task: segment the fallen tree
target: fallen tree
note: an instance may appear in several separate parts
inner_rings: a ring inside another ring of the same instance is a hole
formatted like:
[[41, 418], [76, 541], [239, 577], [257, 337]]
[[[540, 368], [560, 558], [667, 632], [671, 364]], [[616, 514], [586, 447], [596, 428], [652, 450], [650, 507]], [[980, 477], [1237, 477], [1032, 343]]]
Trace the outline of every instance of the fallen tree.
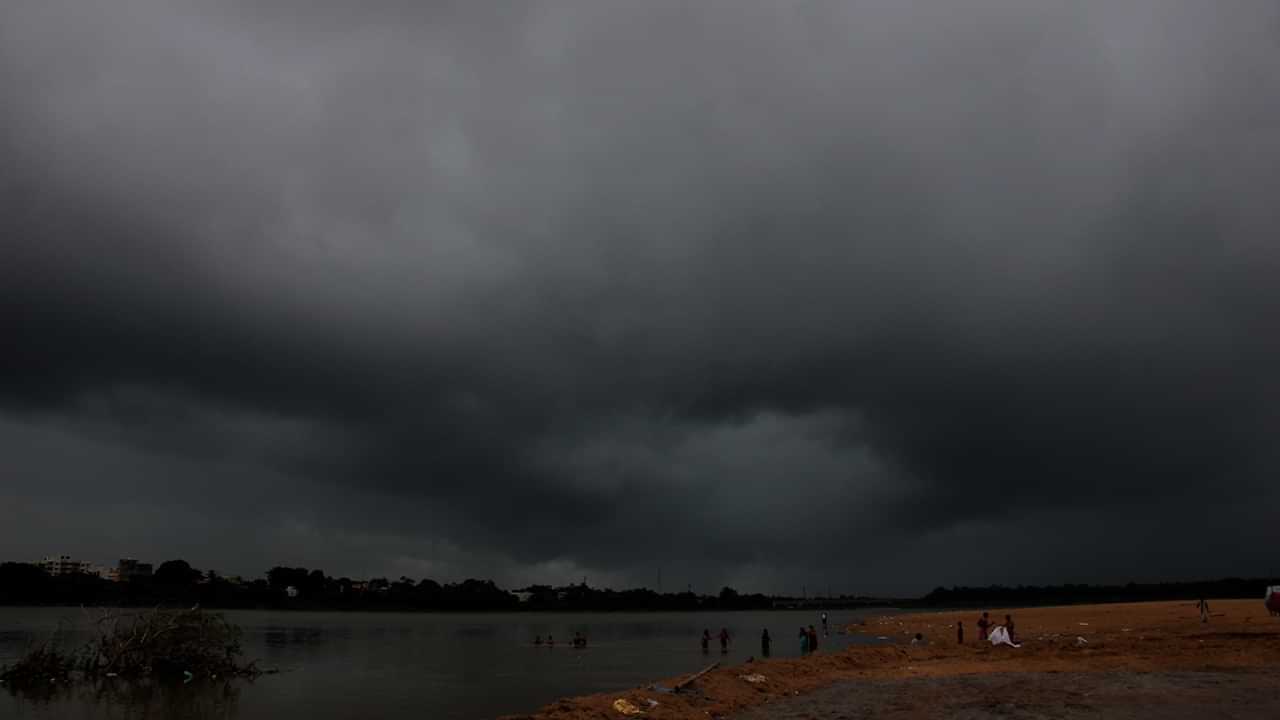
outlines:
[[51, 683], [104, 678], [155, 678], [159, 680], [189, 682], [196, 678], [255, 677], [263, 673], [254, 662], [241, 662], [240, 629], [218, 614], [205, 612], [196, 607], [185, 610], [153, 610], [142, 612], [104, 611], [90, 622], [96, 637], [77, 650], [65, 653], [57, 646], [58, 633], [31, 649], [13, 665], [0, 669], [0, 681], [12, 688]]

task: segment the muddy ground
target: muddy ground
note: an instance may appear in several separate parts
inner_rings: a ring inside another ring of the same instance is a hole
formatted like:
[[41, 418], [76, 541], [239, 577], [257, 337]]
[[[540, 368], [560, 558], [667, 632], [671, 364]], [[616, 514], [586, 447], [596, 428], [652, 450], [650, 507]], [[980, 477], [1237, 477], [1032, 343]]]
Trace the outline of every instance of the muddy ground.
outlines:
[[733, 716], [733, 720], [859, 720], [866, 719], [1035, 720], [1130, 720], [1147, 719], [1176, 720], [1280, 718], [1280, 675], [1275, 673], [1159, 672], [1155, 673], [1111, 672], [1103, 673], [1028, 673], [915, 678], [904, 680], [847, 681], [800, 696], [780, 699]]

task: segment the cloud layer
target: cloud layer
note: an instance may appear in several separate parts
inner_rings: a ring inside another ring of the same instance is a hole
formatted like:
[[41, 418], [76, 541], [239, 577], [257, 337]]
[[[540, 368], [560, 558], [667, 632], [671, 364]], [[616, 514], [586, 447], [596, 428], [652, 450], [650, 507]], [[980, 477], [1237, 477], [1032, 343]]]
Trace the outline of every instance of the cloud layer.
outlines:
[[528, 3], [500, 12], [465, 3], [182, 3], [124, 0], [93, 6], [55, 0], [0, 9], [0, 328], [11, 342], [0, 358], [5, 554], [185, 556], [197, 565], [249, 573], [280, 562], [365, 574], [631, 583], [772, 591], [915, 592], [943, 583], [1093, 581], [1265, 573], [1276, 470], [1277, 401], [1280, 144], [1280, 12], [1273, 3], [1105, 2], [830, 3]]

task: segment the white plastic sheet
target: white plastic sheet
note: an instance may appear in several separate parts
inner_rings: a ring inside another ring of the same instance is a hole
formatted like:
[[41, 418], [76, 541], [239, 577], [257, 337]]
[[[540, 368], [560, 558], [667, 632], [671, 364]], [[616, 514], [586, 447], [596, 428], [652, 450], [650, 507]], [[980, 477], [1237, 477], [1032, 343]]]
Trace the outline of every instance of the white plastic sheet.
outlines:
[[997, 626], [990, 632], [989, 639], [992, 644], [996, 646], [1004, 644], [1017, 648], [1020, 647], [1020, 644], [1015, 644], [1012, 640], [1007, 629], [1003, 626]]

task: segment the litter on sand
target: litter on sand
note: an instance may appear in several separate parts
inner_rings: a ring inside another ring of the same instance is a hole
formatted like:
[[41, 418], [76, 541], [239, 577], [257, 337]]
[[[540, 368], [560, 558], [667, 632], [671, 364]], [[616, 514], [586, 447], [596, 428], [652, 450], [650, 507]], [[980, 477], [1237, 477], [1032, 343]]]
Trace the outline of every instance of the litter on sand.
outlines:
[[630, 701], [623, 698], [619, 698], [614, 701], [612, 705], [613, 709], [624, 715], [635, 715], [644, 714], [642, 710]]
[[1076, 639], [1076, 646], [1082, 646], [1088, 644], [1088, 641], [1082, 636], [1078, 636]]
[[998, 626], [990, 632], [989, 639], [993, 646], [998, 646], [1004, 644], [1016, 648], [1021, 646], [1013, 642], [1006, 627]]
[[754, 674], [740, 675], [739, 677], [747, 682], [755, 684], [766, 682], [767, 680], [766, 676], [758, 673], [752, 673]]

